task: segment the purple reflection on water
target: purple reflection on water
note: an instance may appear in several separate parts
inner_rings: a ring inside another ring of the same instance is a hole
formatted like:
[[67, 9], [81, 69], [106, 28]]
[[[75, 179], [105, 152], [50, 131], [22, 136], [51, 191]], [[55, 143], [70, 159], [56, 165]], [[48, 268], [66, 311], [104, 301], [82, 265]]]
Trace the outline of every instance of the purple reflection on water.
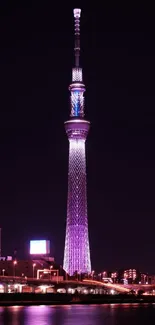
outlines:
[[[95, 309], [96, 311], [97, 306], [90, 306], [86, 308], [86, 306], [80, 305], [74, 306], [76, 305], [67, 306], [63, 305], [65, 306], [39, 306], [25, 307], [24, 318], [24, 325], [32, 325], [30, 324], [37, 325], [88, 325], [92, 324], [94, 325], [96, 324], [96, 314]], [[102, 323], [97, 323], [99, 325]]]
[[71, 305], [69, 309], [66, 311], [64, 319], [63, 325], [105, 325], [103, 324], [103, 320], [101, 320], [102, 322], [100, 322], [99, 315], [96, 314], [96, 313], [98, 306], [94, 305], [95, 306], [91, 305], [86, 306], [84, 305]]
[[9, 307], [0, 307], [0, 325], [132, 325], [155, 325], [155, 304], [150, 304], [145, 305], [141, 304], [118, 304], [110, 305], [106, 305], [84, 305], [52, 306], [31, 306], [21, 307], [17, 306]]
[[53, 308], [50, 306], [40, 305], [42, 306], [33, 306], [25, 307], [24, 318], [24, 325], [32, 325], [30, 324], [37, 325], [48, 325], [50, 324], [55, 325], [52, 321], [53, 317], [54, 319], [55, 308]]

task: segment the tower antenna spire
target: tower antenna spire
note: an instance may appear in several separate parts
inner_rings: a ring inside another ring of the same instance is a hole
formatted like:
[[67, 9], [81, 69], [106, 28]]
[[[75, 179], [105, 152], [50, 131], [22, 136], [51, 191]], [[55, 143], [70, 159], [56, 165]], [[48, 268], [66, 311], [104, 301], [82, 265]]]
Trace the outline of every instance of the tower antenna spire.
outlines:
[[69, 89], [71, 93], [71, 112], [70, 116], [74, 118], [76, 117], [83, 118], [85, 114], [84, 113], [84, 98], [85, 86], [83, 82], [83, 79], [82, 68], [79, 67], [80, 49], [80, 23], [81, 9], [76, 9], [73, 10], [73, 11], [75, 22], [74, 21], [75, 29], [75, 43], [74, 47], [75, 59], [75, 65], [72, 69], [72, 82], [69, 87]]
[[74, 16], [75, 28], [75, 45], [74, 49], [75, 53], [75, 67], [79, 67], [79, 63], [80, 51], [80, 23], [81, 9], [79, 9], [75, 8], [73, 11]]

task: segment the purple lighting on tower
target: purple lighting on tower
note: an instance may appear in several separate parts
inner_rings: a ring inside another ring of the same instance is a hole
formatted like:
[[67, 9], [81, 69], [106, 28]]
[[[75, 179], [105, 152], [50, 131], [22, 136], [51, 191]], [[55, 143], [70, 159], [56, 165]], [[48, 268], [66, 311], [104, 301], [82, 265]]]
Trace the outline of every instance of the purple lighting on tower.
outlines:
[[75, 271], [82, 273], [87, 273], [91, 272], [90, 252], [89, 245], [88, 227], [87, 208], [86, 170], [85, 143], [90, 126], [90, 122], [84, 119], [84, 98], [85, 86], [83, 83], [82, 68], [79, 67], [80, 45], [80, 21], [81, 9], [74, 9], [75, 27], [75, 66], [72, 70], [72, 82], [69, 88], [71, 95], [71, 119], [64, 123], [69, 142], [69, 159], [68, 182], [68, 191], [67, 214], [67, 219], [65, 243], [64, 258], [63, 268], [68, 274], [73, 275]]

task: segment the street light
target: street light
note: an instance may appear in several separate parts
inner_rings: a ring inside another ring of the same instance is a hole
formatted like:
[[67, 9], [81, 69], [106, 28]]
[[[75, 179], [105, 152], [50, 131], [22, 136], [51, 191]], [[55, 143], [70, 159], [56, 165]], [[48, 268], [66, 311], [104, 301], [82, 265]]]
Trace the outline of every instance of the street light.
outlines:
[[98, 276], [100, 277], [100, 281], [102, 281], [102, 273], [99, 273]]
[[[51, 276], [51, 272], [55, 272], [52, 274], [55, 276], [57, 276], [57, 284], [59, 281], [59, 270], [57, 269], [53, 269], [53, 266], [50, 266], [50, 276]], [[51, 278], [51, 279], [52, 279], [53, 278]]]
[[16, 275], [16, 269], [17, 261], [15, 261], [17, 260], [13, 261], [14, 269], [14, 278]]
[[53, 269], [53, 265], [51, 265], [50, 268], [50, 276], [49, 274], [50, 278], [51, 280], [51, 273]]
[[94, 279], [94, 275], [95, 271], [93, 270], [91, 273], [92, 277], [92, 281]]
[[82, 278], [80, 270], [77, 274], [77, 280], [82, 281]]
[[34, 277], [34, 272], [36, 264], [37, 263], [33, 263], [33, 279]]
[[68, 275], [66, 271], [65, 272], [65, 281], [69, 280], [68, 279]]
[[2, 269], [3, 275], [4, 276], [5, 269]]

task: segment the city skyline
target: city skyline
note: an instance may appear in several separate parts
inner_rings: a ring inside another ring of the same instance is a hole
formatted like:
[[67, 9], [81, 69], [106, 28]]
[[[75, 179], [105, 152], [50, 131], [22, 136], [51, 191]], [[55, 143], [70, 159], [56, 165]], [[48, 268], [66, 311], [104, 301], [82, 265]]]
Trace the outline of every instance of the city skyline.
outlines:
[[[154, 11], [147, 7], [130, 5], [127, 12], [124, 7], [115, 3], [103, 5], [99, 7], [79, 3], [83, 14], [82, 31], [82, 64], [87, 87], [86, 98], [87, 116], [91, 122], [91, 128], [87, 145], [88, 199], [89, 233], [92, 265], [94, 269], [112, 269], [134, 267], [154, 274], [154, 264], [155, 188], [155, 163], [154, 142], [155, 138], [154, 89], [154, 76], [155, 70], [154, 55], [155, 51], [154, 38]], [[1, 179], [0, 190], [0, 219], [2, 231], [2, 255], [11, 255], [16, 248], [18, 256], [26, 255], [28, 239], [37, 238], [49, 238], [57, 261], [62, 263], [64, 246], [67, 194], [68, 145], [63, 125], [69, 114], [70, 109], [67, 89], [71, 79], [70, 71], [73, 61], [72, 9], [76, 6], [67, 4], [61, 10], [55, 3], [54, 7], [49, 1], [45, 4], [28, 5], [1, 4], [1, 49], [0, 53], [1, 75], [1, 136], [0, 175]]]

